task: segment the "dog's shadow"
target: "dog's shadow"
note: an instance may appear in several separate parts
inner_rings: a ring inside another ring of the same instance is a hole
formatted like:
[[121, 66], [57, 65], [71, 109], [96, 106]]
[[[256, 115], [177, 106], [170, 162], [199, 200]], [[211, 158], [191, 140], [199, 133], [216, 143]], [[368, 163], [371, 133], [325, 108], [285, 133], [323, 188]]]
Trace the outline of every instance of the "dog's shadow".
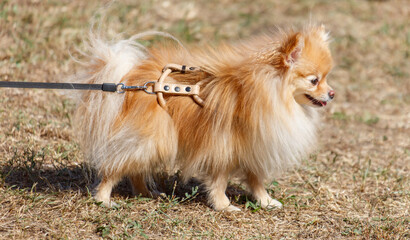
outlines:
[[[68, 192], [72, 191], [79, 192], [85, 196], [90, 196], [99, 182], [97, 174], [85, 164], [41, 164], [41, 162], [33, 159], [25, 159], [25, 161], [14, 161], [4, 164], [0, 167], [1, 178], [4, 186], [9, 188], [25, 190], [29, 192], [41, 192], [45, 193], [58, 192]], [[203, 185], [197, 179], [190, 179], [186, 184], [180, 181], [179, 173], [162, 179], [159, 190], [166, 195], [162, 194], [162, 199], [169, 200], [174, 200], [182, 202], [200, 202], [207, 205], [206, 196], [206, 191]], [[112, 195], [123, 199], [138, 197], [133, 194], [131, 185], [127, 179], [123, 179], [113, 190]], [[227, 190], [228, 197], [237, 202], [243, 202], [243, 196], [246, 196], [246, 192], [237, 186], [230, 186]]]

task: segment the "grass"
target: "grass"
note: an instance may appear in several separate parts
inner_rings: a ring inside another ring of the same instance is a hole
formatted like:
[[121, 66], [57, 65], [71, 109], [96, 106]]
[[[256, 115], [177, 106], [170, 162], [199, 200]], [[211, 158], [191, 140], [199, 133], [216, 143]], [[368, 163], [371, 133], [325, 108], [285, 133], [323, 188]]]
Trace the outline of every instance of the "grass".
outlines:
[[[123, 182], [114, 190], [113, 199], [120, 205], [116, 208], [105, 208], [93, 200], [94, 174], [86, 165], [76, 142], [71, 117], [75, 107], [67, 92], [39, 90], [0, 89], [0, 238], [7, 239], [261, 239], [410, 239], [409, 219], [410, 119], [410, 72], [410, 32], [408, 28], [408, 8], [405, 0], [375, 1], [334, 1], [294, 0], [284, 3], [275, 0], [235, 1], [172, 1], [122, 1], [113, 4], [108, 8], [103, 27], [111, 35], [121, 32], [126, 36], [142, 31], [154, 29], [170, 32], [188, 44], [200, 44], [245, 38], [268, 30], [275, 26], [302, 26], [311, 19], [324, 23], [334, 39], [331, 45], [336, 65], [330, 76], [330, 83], [336, 90], [336, 99], [324, 111], [317, 151], [303, 161], [300, 168], [288, 172], [268, 186], [270, 194], [285, 205], [282, 210], [264, 210], [250, 200], [240, 185], [232, 183], [227, 192], [234, 204], [243, 210], [238, 213], [215, 212], [207, 206], [203, 190], [194, 180], [185, 186], [170, 178], [167, 197], [160, 199], [149, 199], [131, 195], [129, 183]], [[77, 67], [70, 55], [77, 56], [76, 49], [82, 47], [82, 39], [88, 30], [90, 19], [104, 5], [99, 1], [25, 1], [10, 0], [0, 2], [0, 81], [55, 81], [76, 72]]]

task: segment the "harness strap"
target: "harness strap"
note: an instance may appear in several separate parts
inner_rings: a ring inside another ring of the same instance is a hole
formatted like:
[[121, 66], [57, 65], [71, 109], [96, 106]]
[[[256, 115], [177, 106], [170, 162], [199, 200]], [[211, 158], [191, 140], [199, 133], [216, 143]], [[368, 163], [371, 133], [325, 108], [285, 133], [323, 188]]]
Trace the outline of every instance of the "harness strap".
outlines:
[[163, 109], [167, 109], [166, 102], [164, 98], [163, 94], [182, 95], [192, 96], [195, 102], [203, 108], [204, 102], [199, 96], [200, 88], [199, 83], [192, 85], [169, 83], [163, 82], [166, 78], [171, 72], [178, 71], [182, 73], [200, 71], [200, 68], [196, 67], [187, 67], [184, 65], [172, 64], [168, 64], [163, 68], [163, 72], [158, 81], [154, 83], [153, 92], [157, 94], [158, 102]]
[[162, 82], [163, 83], [157, 82], [155, 82], [153, 92], [157, 92], [156, 93], [160, 92], [169, 94], [180, 95], [198, 95], [200, 89], [199, 85], [191, 85], [177, 84], [173, 84]]

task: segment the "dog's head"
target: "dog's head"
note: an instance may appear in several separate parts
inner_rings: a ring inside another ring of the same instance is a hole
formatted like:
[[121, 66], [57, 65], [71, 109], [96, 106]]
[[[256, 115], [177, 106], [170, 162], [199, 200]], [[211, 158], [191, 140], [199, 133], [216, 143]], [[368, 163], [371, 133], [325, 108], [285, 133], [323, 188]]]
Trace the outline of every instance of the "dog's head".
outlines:
[[333, 65], [333, 63], [329, 48], [328, 36], [323, 25], [320, 27], [316, 27], [308, 29], [303, 32], [293, 34], [286, 39], [282, 46], [282, 54], [284, 67], [286, 67], [289, 75], [289, 83], [293, 88], [293, 95], [295, 99], [299, 104], [303, 104], [318, 107], [326, 106], [326, 104], [334, 98], [335, 94], [334, 90], [327, 84], [327, 76]]
[[292, 95], [297, 103], [317, 107], [321, 107], [325, 105], [334, 98], [335, 94], [334, 90], [327, 84], [327, 76], [333, 65], [333, 61], [329, 49], [329, 37], [323, 25], [319, 27], [309, 27], [300, 32], [290, 32], [283, 34], [283, 38], [277, 43], [275, 54], [271, 55], [269, 64], [273, 65], [283, 76], [288, 85]]

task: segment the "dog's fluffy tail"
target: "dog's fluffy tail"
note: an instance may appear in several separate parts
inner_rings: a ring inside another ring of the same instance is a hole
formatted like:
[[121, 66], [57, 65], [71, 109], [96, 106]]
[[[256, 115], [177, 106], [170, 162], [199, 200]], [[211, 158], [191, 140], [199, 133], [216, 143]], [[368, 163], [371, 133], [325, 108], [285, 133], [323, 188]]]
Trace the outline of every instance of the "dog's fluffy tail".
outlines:
[[[122, 108], [125, 94], [97, 91], [83, 91], [79, 101], [75, 122], [78, 128], [77, 134], [82, 146], [86, 157], [97, 170], [101, 170], [101, 163], [100, 159], [110, 157], [106, 145], [112, 134], [113, 125]], [[91, 33], [86, 44], [86, 51], [82, 53], [86, 60], [78, 61], [83, 67], [83, 72], [75, 76], [76, 81], [82, 83], [92, 83], [96, 84], [109, 83], [119, 83], [128, 72], [146, 58], [146, 49], [141, 45], [135, 41], [135, 36], [127, 40], [121, 40], [114, 42], [105, 41], [97, 35]]]

